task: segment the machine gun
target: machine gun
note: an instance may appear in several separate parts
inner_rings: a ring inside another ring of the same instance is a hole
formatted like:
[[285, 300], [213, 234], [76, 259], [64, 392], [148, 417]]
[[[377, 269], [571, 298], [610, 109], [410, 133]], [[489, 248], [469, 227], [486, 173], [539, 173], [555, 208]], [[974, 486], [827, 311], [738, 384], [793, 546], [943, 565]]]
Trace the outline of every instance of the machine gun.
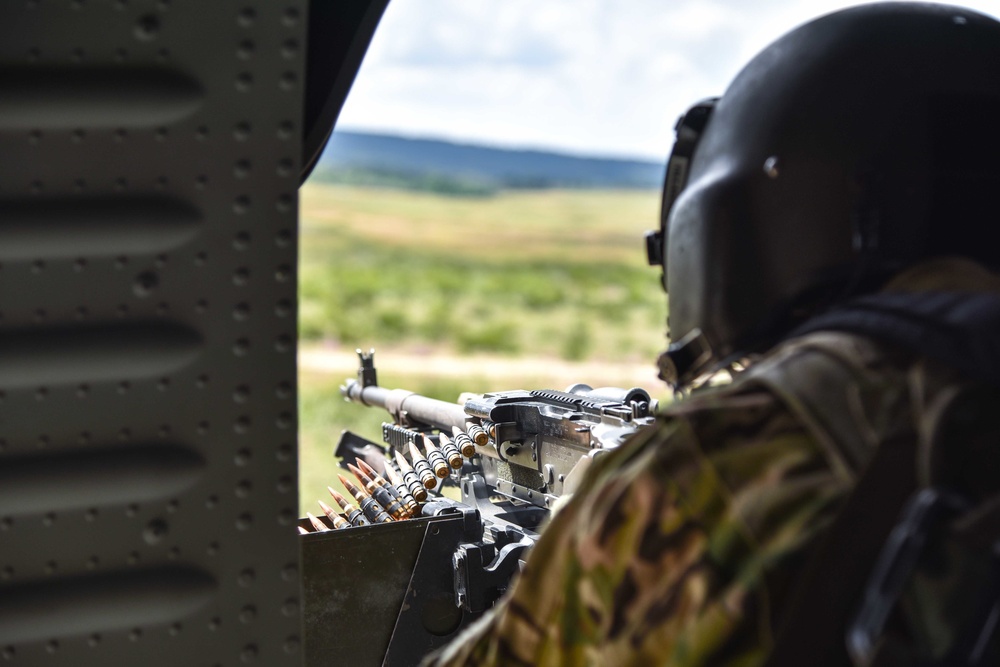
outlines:
[[[427, 434], [436, 445], [441, 431], [450, 437], [457, 430], [465, 433], [474, 442], [474, 453], [460, 471], [462, 501], [489, 516], [497, 515], [496, 505], [489, 500], [496, 495], [506, 499], [505, 508], [518, 507], [550, 508], [559, 497], [573, 492], [593, 458], [618, 445], [639, 428], [650, 423], [657, 404], [644, 389], [596, 388], [577, 383], [564, 391], [547, 390], [494, 392], [481, 395], [463, 395], [461, 404], [437, 400], [400, 389], [389, 390], [378, 386], [373, 353], [358, 352], [361, 364], [357, 380], [348, 380], [341, 390], [346, 399], [387, 410], [395, 422], [383, 424], [383, 438], [390, 448], [407, 455], [408, 444]], [[355, 453], [356, 435], [348, 433], [337, 453], [348, 460]]]
[[[335, 452], [344, 461], [380, 473], [357, 475], [373, 499], [382, 496], [387, 509], [406, 504], [407, 491], [427, 492], [413, 519], [374, 524], [359, 517], [349, 529], [338, 516], [314, 524], [329, 541], [357, 533], [359, 549], [379, 548], [357, 559], [369, 564], [388, 548], [399, 550], [400, 541], [386, 538], [388, 529], [417, 531], [415, 562], [407, 583], [384, 653], [373, 647], [383, 665], [412, 664], [414, 658], [443, 643], [488, 608], [502, 594], [538, 536], [538, 530], [558, 500], [572, 493], [595, 458], [622, 443], [629, 435], [653, 421], [657, 404], [644, 389], [595, 388], [579, 383], [564, 390], [519, 390], [462, 395], [456, 404], [378, 385], [373, 352], [358, 351], [360, 363], [357, 379], [348, 380], [341, 388], [344, 399], [386, 410], [392, 419], [381, 426], [385, 446], [345, 430]], [[309, 534], [303, 551], [307, 570], [312, 556]], [[328, 585], [342, 595], [354, 580]], [[368, 502], [363, 489], [351, 488], [357, 500]], [[459, 494], [441, 492], [448, 485], [458, 486]], [[389, 499], [388, 485], [399, 503]], [[311, 529], [303, 522], [303, 533]]]

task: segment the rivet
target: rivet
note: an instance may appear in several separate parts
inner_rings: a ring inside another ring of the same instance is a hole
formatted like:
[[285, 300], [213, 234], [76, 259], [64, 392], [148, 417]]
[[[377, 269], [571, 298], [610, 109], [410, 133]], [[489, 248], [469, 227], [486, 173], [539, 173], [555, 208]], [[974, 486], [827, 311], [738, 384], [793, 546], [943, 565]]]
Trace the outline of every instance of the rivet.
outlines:
[[244, 60], [250, 59], [253, 55], [256, 46], [252, 40], [244, 40], [239, 45], [237, 51], [237, 57]]
[[763, 169], [766, 175], [775, 180], [779, 175], [779, 161], [777, 156], [770, 156], [764, 161]]
[[248, 139], [251, 133], [252, 129], [251, 125], [246, 121], [239, 123], [234, 127], [233, 134], [234, 138], [239, 141], [244, 141]]
[[281, 612], [284, 616], [289, 617], [293, 616], [299, 612], [299, 601], [295, 598], [288, 598], [282, 605]]
[[234, 355], [239, 356], [245, 356], [249, 351], [250, 343], [248, 339], [242, 338], [236, 341], [233, 346], [232, 350]]
[[248, 663], [256, 660], [258, 654], [258, 650], [256, 646], [251, 644], [244, 647], [240, 653], [240, 660], [243, 662]]
[[159, 34], [161, 27], [159, 18], [152, 14], [148, 14], [139, 18], [136, 23], [134, 31], [134, 36], [141, 41], [149, 41], [155, 39]]
[[237, 20], [238, 25], [242, 27], [249, 27], [253, 25], [256, 15], [254, 9], [248, 7], [240, 11]]
[[251, 623], [256, 618], [257, 614], [256, 608], [252, 605], [247, 605], [240, 611], [238, 617], [240, 621], [245, 624]]
[[159, 277], [157, 273], [153, 271], [145, 271], [136, 276], [133, 285], [133, 292], [137, 297], [144, 298], [149, 296], [156, 288], [159, 284]]
[[256, 576], [255, 571], [251, 568], [247, 568], [239, 573], [237, 580], [238, 584], [243, 587], [248, 587], [254, 583]]

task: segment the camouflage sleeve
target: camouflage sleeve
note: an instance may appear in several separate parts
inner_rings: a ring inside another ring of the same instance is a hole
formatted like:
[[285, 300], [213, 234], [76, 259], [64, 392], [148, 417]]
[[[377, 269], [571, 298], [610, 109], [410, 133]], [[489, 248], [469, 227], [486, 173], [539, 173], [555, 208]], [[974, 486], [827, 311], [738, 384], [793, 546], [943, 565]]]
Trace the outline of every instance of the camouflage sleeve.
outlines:
[[772, 643], [773, 610], [781, 602], [807, 546], [830, 521], [852, 482], [832, 472], [815, 440], [773, 396], [762, 389], [697, 396], [674, 407], [667, 416], [594, 465], [583, 486], [543, 532], [511, 594], [492, 612], [441, 652], [428, 658], [424, 666], [466, 665], [545, 666], [669, 664], [678, 667], [701, 665], [757, 665], [764, 659]]

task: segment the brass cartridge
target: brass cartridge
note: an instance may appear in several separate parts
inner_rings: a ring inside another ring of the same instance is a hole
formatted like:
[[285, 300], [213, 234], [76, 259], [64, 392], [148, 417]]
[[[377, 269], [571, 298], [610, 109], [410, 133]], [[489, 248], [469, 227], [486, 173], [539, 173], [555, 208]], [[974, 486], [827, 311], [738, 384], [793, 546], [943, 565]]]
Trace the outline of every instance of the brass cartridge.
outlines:
[[437, 481], [435, 474], [432, 470], [426, 458], [419, 451], [414, 443], [410, 441], [409, 448], [413, 467], [421, 482], [427, 489], [432, 489], [436, 487]]
[[350, 524], [354, 526], [364, 526], [371, 524], [360, 509], [350, 504], [341, 494], [329, 487], [328, 491], [345, 513]]
[[490, 436], [484, 428], [476, 424], [470, 424], [467, 430], [468, 437], [476, 444], [482, 446], [488, 444]]
[[438, 447], [425, 435], [423, 435], [423, 442], [427, 460], [435, 475], [440, 478], [446, 478], [450, 473], [450, 467], [446, 459]]
[[364, 490], [353, 484], [343, 476], [338, 474], [338, 478], [346, 489], [347, 489], [358, 503], [361, 510], [368, 519], [373, 523], [386, 523], [393, 522], [393, 518], [383, 509], [381, 505]]
[[395, 451], [395, 456], [396, 462], [400, 469], [405, 485], [417, 502], [425, 502], [427, 499], [427, 490], [424, 486], [412, 467], [399, 451]]
[[[358, 465], [374, 483], [378, 487], [383, 488], [388, 491], [392, 498], [403, 506], [403, 518], [408, 518], [412, 516], [417, 508], [416, 504], [413, 499], [404, 487], [400, 490], [395, 483], [391, 483], [384, 478], [371, 466], [361, 459], [357, 459]], [[387, 474], [392, 475], [396, 474], [393, 468], [387, 464], [385, 468]], [[410, 502], [406, 501], [408, 497]]]
[[456, 469], [461, 469], [463, 464], [463, 459], [462, 454], [458, 448], [446, 434], [442, 432], [439, 437], [440, 447], [440, 451], [447, 461], [451, 468]]
[[[475, 443], [472, 438], [456, 426], [453, 426], [452, 432], [455, 446], [461, 451], [462, 455], [468, 458], [472, 458], [476, 454]], [[486, 443], [489, 440], [487, 436]]]
[[320, 499], [319, 504], [324, 513], [330, 520], [333, 524], [335, 529], [343, 529], [351, 527], [351, 524], [342, 517], [329, 506]]
[[349, 469], [363, 486], [368, 495], [372, 498], [395, 520], [401, 520], [407, 518], [404, 506], [400, 500], [393, 496], [387, 488], [376, 484], [373, 479], [362, 470], [348, 463]]
[[[420, 511], [419, 506], [400, 475], [392, 466], [387, 464], [386, 467], [386, 473], [389, 478], [388, 482], [399, 492], [401, 500], [406, 508], [409, 517], [413, 517], [418, 515]], [[423, 491], [423, 488], [415, 478], [414, 480], [419, 488]]]

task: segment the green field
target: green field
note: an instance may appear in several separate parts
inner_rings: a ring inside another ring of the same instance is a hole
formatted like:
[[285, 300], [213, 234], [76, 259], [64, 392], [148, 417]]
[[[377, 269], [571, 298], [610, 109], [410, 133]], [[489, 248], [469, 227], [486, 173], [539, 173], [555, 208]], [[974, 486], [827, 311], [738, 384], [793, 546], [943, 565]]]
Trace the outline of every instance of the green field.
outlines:
[[[300, 345], [304, 349], [352, 350], [357, 347], [407, 351], [410, 355], [441, 354], [558, 360], [563, 363], [598, 360], [613, 368], [617, 364], [651, 364], [662, 345], [666, 305], [656, 271], [645, 265], [642, 234], [657, 224], [659, 194], [652, 191], [511, 191], [488, 197], [449, 197], [425, 193], [311, 183], [303, 188], [300, 242]], [[331, 452], [343, 427], [377, 439], [384, 416], [377, 411], [343, 403], [337, 387], [353, 370], [348, 366], [343, 373], [300, 368], [301, 508], [314, 511], [336, 471]], [[395, 372], [380, 365], [380, 384], [402, 387], [451, 401], [463, 390], [479, 391], [535, 387], [546, 382], [543, 363], [528, 378], [505, 378], [506, 386], [493, 386], [489, 377], [479, 372], [460, 378], [439, 376], [432, 367], [423, 372]]]

